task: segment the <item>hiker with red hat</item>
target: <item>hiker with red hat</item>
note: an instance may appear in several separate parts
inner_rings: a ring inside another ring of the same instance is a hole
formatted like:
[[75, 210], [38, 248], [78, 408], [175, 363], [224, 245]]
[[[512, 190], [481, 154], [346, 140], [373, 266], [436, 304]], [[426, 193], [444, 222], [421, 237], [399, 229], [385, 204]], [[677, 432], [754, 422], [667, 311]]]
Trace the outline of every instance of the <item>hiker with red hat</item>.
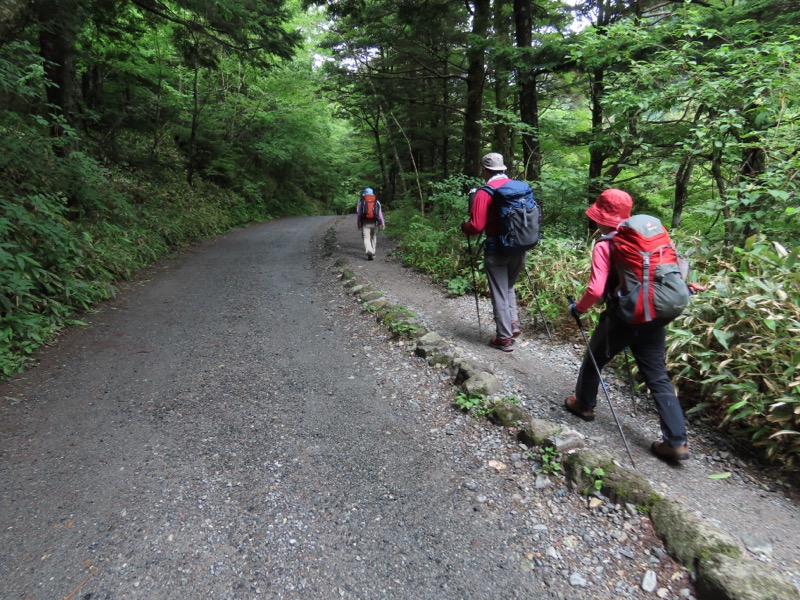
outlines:
[[651, 450], [658, 458], [669, 462], [689, 459], [689, 453], [685, 420], [680, 404], [666, 369], [666, 321], [656, 318], [645, 323], [632, 324], [621, 317], [617, 309], [620, 280], [611, 243], [621, 223], [631, 218], [632, 200], [630, 194], [618, 189], [606, 189], [586, 211], [587, 216], [596, 223], [601, 236], [592, 249], [591, 272], [588, 286], [579, 300], [570, 304], [569, 313], [579, 321], [582, 314], [598, 303], [605, 303], [605, 307], [593, 332], [583, 359], [575, 388], [575, 394], [565, 401], [565, 410], [586, 421], [594, 421], [602, 368], [616, 355], [629, 347], [656, 405], [663, 438], [652, 443]]

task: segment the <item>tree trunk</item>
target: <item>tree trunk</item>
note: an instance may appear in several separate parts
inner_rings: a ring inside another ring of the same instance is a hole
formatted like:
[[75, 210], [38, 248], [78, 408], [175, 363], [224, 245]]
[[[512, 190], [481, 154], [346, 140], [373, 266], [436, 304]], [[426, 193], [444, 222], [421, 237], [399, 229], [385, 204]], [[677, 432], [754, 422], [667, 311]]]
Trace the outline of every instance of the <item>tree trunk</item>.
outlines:
[[490, 0], [475, 0], [472, 35], [475, 41], [470, 46], [467, 53], [468, 61], [466, 102], [464, 136], [464, 174], [479, 177], [481, 173], [480, 161], [482, 145], [481, 138], [482, 97], [485, 78], [485, 44], [477, 41], [486, 39], [488, 32], [488, 27], [490, 11]]
[[197, 133], [199, 126], [199, 114], [200, 110], [199, 101], [199, 75], [200, 69], [197, 57], [195, 57], [193, 63], [193, 84], [192, 91], [193, 103], [188, 155], [187, 176], [187, 181], [190, 187], [193, 186], [193, 179], [196, 171]]
[[387, 172], [386, 163], [381, 139], [380, 130], [381, 116], [379, 111], [374, 117], [368, 117], [365, 112], [363, 119], [372, 132], [374, 140], [374, 145], [376, 157], [379, 163], [381, 175], [381, 184], [383, 195], [382, 201], [391, 199], [389, 176]]
[[[448, 82], [446, 78], [442, 78], [441, 83], [442, 111], [441, 118], [442, 128], [441, 126], [442, 136], [441, 145], [442, 149], [443, 175], [446, 180], [450, 175], [450, 137], [449, 133], [452, 109], [451, 106], [451, 94]], [[443, 72], [447, 73], [448, 63], [447, 59], [443, 59]]]
[[[533, 68], [526, 67], [518, 69], [517, 74], [519, 93], [520, 120], [527, 126], [521, 134], [524, 166], [523, 173], [525, 179], [532, 181], [539, 181], [541, 173], [541, 151], [539, 139], [537, 76]], [[532, 6], [530, 0], [514, 0], [514, 8], [516, 32], [516, 40], [518, 48], [530, 48], [532, 44]]]
[[724, 242], [726, 246], [733, 246], [734, 232], [730, 209], [726, 201], [727, 195], [727, 190], [722, 172], [722, 154], [721, 149], [715, 148], [712, 154], [711, 167], [712, 178], [717, 188], [720, 197], [721, 209], [724, 219], [724, 230], [725, 228]]
[[[682, 214], [688, 199], [688, 188], [692, 173], [697, 160], [697, 155], [693, 152], [688, 152], [683, 157], [676, 174], [675, 183], [675, 193], [672, 216], [672, 228], [674, 229], [680, 226], [682, 219]], [[695, 126], [705, 111], [705, 106], [701, 103], [695, 112], [694, 119]]]
[[[752, 145], [745, 148], [742, 155], [742, 162], [740, 170], [740, 176], [742, 180], [748, 180], [760, 186], [762, 176], [766, 167], [766, 153], [763, 148], [757, 145]], [[753, 218], [751, 214], [753, 209], [744, 203], [740, 197], [739, 211], [737, 209], [737, 217], [742, 219], [741, 234], [743, 240], [759, 232], [758, 222], [754, 223]], [[760, 142], [757, 134], [751, 134], [746, 137], [748, 142]], [[758, 202], [764, 202], [765, 198], [761, 197]]]
[[[604, 69], [596, 69], [590, 76], [591, 121], [592, 139], [596, 141], [600, 138], [603, 130], [603, 116], [602, 99], [604, 88]], [[601, 179], [605, 157], [605, 149], [598, 143], [590, 144], [589, 179], [587, 203], [591, 204], [602, 190], [603, 186]]]
[[682, 221], [682, 213], [688, 198], [688, 187], [691, 177], [692, 172], [696, 162], [696, 157], [694, 153], [686, 153], [682, 159], [675, 177], [675, 192], [672, 215], [671, 225], [672, 229], [679, 227]]
[[[511, 67], [505, 54], [500, 54], [494, 58], [495, 84], [495, 107], [499, 113], [505, 113], [509, 108], [509, 75]], [[493, 141], [492, 148], [503, 155], [508, 165], [512, 160], [510, 141], [509, 126], [505, 117], [498, 114], [495, 118]], [[501, 47], [511, 46], [509, 31], [509, 23], [504, 11], [508, 0], [494, 0], [494, 28]]]
[[404, 176], [404, 170], [393, 131], [392, 124], [387, 119], [383, 108], [380, 108], [381, 119], [384, 123], [387, 133], [387, 141], [393, 157], [393, 164], [391, 181], [392, 197], [397, 195], [404, 196], [406, 191]]
[[[380, 167], [382, 186], [385, 191], [389, 194], [389, 178], [386, 167], [386, 163], [381, 139], [379, 125], [380, 127], [380, 115], [378, 114], [375, 119], [374, 125], [371, 125], [374, 135], [376, 152]], [[391, 200], [393, 196], [389, 195], [386, 199]]]
[[[76, 129], [78, 122], [79, 88], [76, 69], [76, 34], [78, 27], [78, 7], [72, 2], [43, 2], [36, 5], [40, 30], [39, 35], [40, 53], [44, 61], [45, 76], [54, 84], [46, 87], [47, 104], [53, 106], [68, 126]], [[56, 125], [53, 129], [53, 136], [60, 137], [63, 133], [63, 129]]]

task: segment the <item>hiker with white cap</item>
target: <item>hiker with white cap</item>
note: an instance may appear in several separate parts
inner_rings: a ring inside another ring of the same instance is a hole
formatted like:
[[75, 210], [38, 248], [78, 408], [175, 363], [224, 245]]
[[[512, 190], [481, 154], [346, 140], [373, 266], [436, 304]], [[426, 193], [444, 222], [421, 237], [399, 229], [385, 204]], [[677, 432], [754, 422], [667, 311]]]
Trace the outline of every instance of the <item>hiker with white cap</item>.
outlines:
[[366, 187], [361, 194], [356, 210], [357, 218], [357, 228], [361, 232], [367, 258], [367, 260], [373, 260], [376, 252], [377, 242], [377, 228], [385, 230], [385, 223], [380, 203], [376, 198], [372, 188]]
[[512, 181], [506, 174], [503, 155], [493, 152], [482, 157], [482, 173], [488, 184], [476, 191], [470, 207], [470, 219], [461, 224], [462, 231], [468, 236], [477, 236], [485, 232], [484, 257], [485, 272], [488, 280], [497, 334], [489, 340], [489, 345], [504, 352], [511, 352], [514, 348], [514, 338], [520, 335], [520, 331], [516, 295], [514, 287], [517, 279], [525, 263], [525, 251], [505, 252], [499, 241], [499, 236], [503, 233], [499, 211], [493, 207], [493, 194], [484, 187], [495, 190]]

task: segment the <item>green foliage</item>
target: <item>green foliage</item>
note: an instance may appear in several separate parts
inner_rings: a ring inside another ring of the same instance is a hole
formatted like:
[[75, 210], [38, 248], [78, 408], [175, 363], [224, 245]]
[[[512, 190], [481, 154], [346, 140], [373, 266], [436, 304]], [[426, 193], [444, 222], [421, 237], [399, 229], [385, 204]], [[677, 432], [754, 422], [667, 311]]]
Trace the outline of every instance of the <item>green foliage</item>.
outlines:
[[[327, 13], [300, 8], [312, 3], [232, 0], [186, 4], [166, 1], [166, 10], [181, 8], [182, 22], [167, 21], [144, 4], [68, 2], [20, 3], [0, 51], [0, 326], [0, 367], [5, 375], [19, 369], [28, 355], [81, 310], [113, 293], [113, 283], [168, 252], [249, 222], [285, 214], [349, 213], [365, 184], [377, 190], [405, 261], [444, 283], [451, 294], [488, 293], [478, 243], [467, 240], [458, 227], [467, 215], [467, 191], [483, 182], [452, 174], [463, 168], [466, 62], [471, 14], [459, 3], [410, 4], [381, 1], [325, 3]], [[536, 71], [540, 104], [536, 134], [542, 146], [542, 177], [532, 185], [544, 210], [544, 239], [527, 258], [527, 271], [516, 285], [525, 320], [539, 320], [539, 306], [558, 331], [576, 331], [565, 310], [566, 295], [577, 295], [588, 280], [590, 240], [585, 239], [589, 153], [592, 157], [592, 184], [622, 186], [633, 194], [636, 208], [700, 232], [707, 247], [696, 246], [695, 269], [709, 278], [710, 288], [671, 329], [669, 358], [682, 387], [715, 422], [752, 439], [770, 459], [795, 469], [800, 448], [797, 251], [799, 226], [797, 132], [800, 79], [796, 8], [768, 0], [725, 5], [675, 4], [668, 19], [615, 12], [601, 27], [589, 26], [565, 38], [551, 31], [563, 30], [565, 13], [547, 8], [538, 17], [532, 48], [515, 48], [511, 30], [499, 32], [487, 47], [489, 79], [498, 83], [510, 67]], [[500, 99], [500, 86], [485, 87], [482, 141], [492, 146], [511, 133], [506, 159], [517, 167], [523, 155], [520, 138], [534, 127]], [[56, 34], [65, 56], [52, 57], [35, 42], [41, 30]], [[676, 205], [679, 172], [688, 173], [684, 207]], [[599, 83], [597, 98], [588, 97], [587, 72]], [[510, 80], [510, 96], [521, 90]]]
[[0, 272], [0, 373], [4, 377], [18, 371], [28, 356], [40, 346], [48, 341], [54, 332], [71, 322], [70, 318], [76, 309], [85, 308], [95, 301], [109, 297], [114, 289], [108, 282], [93, 280], [91, 267], [87, 264], [90, 259], [91, 245], [89, 237], [82, 235], [64, 216], [66, 210], [64, 198], [55, 194], [35, 194], [10, 200], [0, 195]]
[[800, 160], [795, 153], [800, 91], [798, 38], [795, 27], [771, 25], [768, 36], [757, 21], [746, 21], [720, 11], [699, 9], [681, 13], [680, 17], [661, 28], [636, 28], [625, 20], [599, 32], [587, 33], [574, 52], [585, 58], [598, 54], [625, 65], [609, 71], [605, 84], [604, 104], [610, 125], [602, 132], [606, 144], [626, 154], [626, 165], [637, 180], [634, 197], [653, 199], [659, 188], [671, 193], [671, 178], [677, 169], [691, 165], [693, 192], [690, 199], [694, 208], [686, 219], [693, 228], [706, 230], [715, 238], [739, 244], [754, 231], [793, 244], [798, 243], [796, 213]]
[[[430, 275], [436, 281], [444, 281], [450, 294], [472, 294], [476, 286], [480, 295], [488, 294], [488, 288], [483, 265], [482, 245], [474, 237], [469, 241], [459, 228], [466, 216], [467, 188], [472, 181], [454, 177], [434, 187], [434, 194], [426, 204], [432, 208], [425, 216], [414, 208], [406, 207], [392, 212], [393, 227], [391, 233], [399, 242], [403, 259], [408, 264]], [[529, 319], [540, 321], [539, 305], [547, 320], [564, 320], [566, 295], [576, 295], [576, 291], [588, 278], [590, 249], [587, 245], [548, 236], [546, 228], [543, 240], [527, 257], [528, 272], [522, 274], [517, 284], [518, 299]]]
[[[575, 327], [573, 319], [567, 314], [567, 295], [577, 296], [589, 279], [591, 245], [586, 242], [545, 237], [533, 251], [529, 252], [526, 258], [527, 272], [523, 273], [518, 280], [516, 287], [519, 304], [524, 307], [524, 313], [528, 319], [535, 321], [540, 318], [539, 310], [540, 306], [546, 318], [563, 331], [567, 328], [573, 331]], [[591, 317], [586, 318], [587, 326]]]
[[685, 397], [694, 397], [699, 400], [690, 412], [703, 412], [733, 433], [744, 436], [769, 459], [792, 471], [800, 466], [800, 335], [800, 268], [797, 249], [789, 252], [781, 246], [752, 238], [744, 249], [734, 249], [732, 253], [716, 247], [708, 249], [708, 259], [701, 269], [709, 274], [709, 290], [695, 298], [689, 310], [673, 324], [668, 347], [669, 364]]
[[471, 413], [477, 416], [485, 416], [488, 412], [490, 407], [489, 406], [488, 399], [485, 395], [481, 394], [463, 392], [459, 392], [456, 396], [455, 401], [455, 405], [464, 412]]
[[600, 467], [596, 467], [592, 469], [584, 464], [583, 469], [584, 475], [592, 481], [583, 491], [583, 495], [588, 495], [593, 491], [600, 492], [603, 485], [603, 479], [605, 476], [605, 471]]
[[528, 457], [538, 463], [537, 473], [538, 472], [548, 475], [560, 475], [562, 468], [560, 461], [560, 455], [554, 447], [550, 446], [543, 446], [528, 451]]
[[[396, 224], [391, 234], [399, 239], [403, 260], [408, 264], [431, 275], [434, 280], [446, 282], [449, 294], [473, 294], [473, 276], [480, 294], [489, 294], [485, 276], [482, 253], [477, 253], [480, 246], [473, 239], [471, 243], [472, 257], [470, 261], [470, 247], [458, 226], [459, 220], [446, 227], [446, 220], [434, 212], [424, 216], [414, 209], [407, 208], [391, 213]], [[527, 318], [538, 323], [541, 319], [539, 306], [547, 319], [565, 325], [572, 320], [565, 311], [566, 295], [576, 295], [588, 279], [590, 260], [590, 244], [545, 236], [541, 243], [527, 255], [527, 272], [523, 272], [516, 285], [518, 301]]]
[[[5, 376], [18, 371], [33, 351], [72, 320], [74, 314], [113, 294], [114, 284], [171, 251], [246, 224], [279, 215], [326, 213], [352, 158], [345, 141], [352, 131], [345, 122], [335, 122], [310, 50], [293, 63], [277, 66], [274, 57], [290, 57], [300, 36], [287, 24], [283, 1], [264, 4], [249, 0], [224, 3], [225, 19], [197, 4], [192, 33], [130, 4], [105, 14], [105, 6], [70, 5], [77, 9], [70, 23], [76, 35], [61, 40], [83, 81], [68, 80], [76, 74], [48, 62], [26, 38], [35, 39], [36, 31], [21, 30], [20, 39], [0, 45], [0, 228], [3, 234], [0, 252], [0, 369]], [[49, 107], [43, 90], [60, 89], [56, 105]], [[55, 87], [45, 76], [58, 73], [68, 79]], [[320, 18], [311, 16], [302, 23], [312, 29]], [[186, 165], [191, 165], [191, 185], [187, 184]], [[59, 4], [59, 16], [70, 9]]]
[[[543, 218], [543, 238], [579, 237], [587, 231], [588, 222], [585, 212], [587, 205], [586, 198], [585, 179], [578, 166], [561, 167], [553, 165], [545, 164], [542, 180], [533, 185], [537, 202], [541, 206]], [[567, 150], [562, 147], [561, 152]]]
[[422, 216], [415, 209], [401, 208], [390, 213], [392, 227], [386, 230], [399, 241], [402, 258], [405, 263], [431, 275], [437, 281], [447, 281], [457, 277], [466, 278], [470, 277], [469, 265], [470, 261], [467, 255], [467, 243], [456, 223], [445, 224], [439, 219]]
[[473, 285], [470, 279], [461, 275], [457, 275], [446, 282], [448, 291], [451, 295], [458, 296], [469, 293], [473, 289]]
[[26, 41], [12, 41], [0, 48], [0, 92], [25, 101], [35, 100], [40, 92], [38, 85], [44, 80], [44, 69], [43, 62], [33, 46]]

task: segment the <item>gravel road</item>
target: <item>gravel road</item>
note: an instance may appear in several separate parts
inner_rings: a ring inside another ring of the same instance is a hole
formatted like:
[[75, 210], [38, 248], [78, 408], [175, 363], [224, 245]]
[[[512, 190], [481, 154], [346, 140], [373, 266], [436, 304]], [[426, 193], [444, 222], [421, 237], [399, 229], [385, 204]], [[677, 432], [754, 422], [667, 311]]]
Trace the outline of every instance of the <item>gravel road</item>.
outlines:
[[[340, 254], [428, 321], [431, 328], [493, 361], [509, 386], [535, 411], [556, 417], [555, 406], [576, 366], [575, 349], [531, 338], [523, 349], [508, 356], [484, 347], [465, 299], [444, 300], [440, 290], [386, 256], [383, 236], [377, 261], [363, 261], [354, 224], [344, 219], [303, 216], [239, 230], [158, 264], [86, 319], [91, 326], [68, 331], [23, 376], [0, 385], [0, 597], [6, 599], [238, 598], [504, 598], [692, 598], [690, 575], [666, 555], [647, 521], [630, 508], [605, 503], [593, 508], [559, 478], [538, 476], [511, 432], [461, 414], [452, 407], [454, 389], [444, 372], [428, 367], [368, 318], [335, 278], [331, 257], [321, 256], [322, 239], [331, 226], [339, 228]], [[715, 482], [715, 503], [749, 489], [742, 513], [760, 514], [763, 559], [796, 570], [797, 534], [793, 527], [771, 537], [785, 523], [772, 515], [797, 519], [796, 507], [781, 489], [759, 492], [742, 469], [741, 481]], [[723, 468], [701, 459], [677, 475], [643, 458], [649, 476], [668, 485], [701, 482], [709, 468]], [[611, 443], [611, 432], [601, 416], [591, 434], [593, 443]], [[641, 445], [634, 432], [643, 415], [626, 421], [633, 446]]]

